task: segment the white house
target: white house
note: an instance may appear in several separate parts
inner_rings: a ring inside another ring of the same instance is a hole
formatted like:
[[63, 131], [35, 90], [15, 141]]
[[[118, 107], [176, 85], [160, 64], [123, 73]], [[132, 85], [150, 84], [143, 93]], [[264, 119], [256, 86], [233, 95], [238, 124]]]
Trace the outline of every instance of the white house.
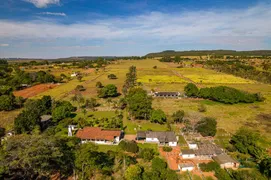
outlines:
[[184, 171], [190, 171], [194, 170], [195, 167], [194, 166], [192, 163], [181, 163], [183, 164], [178, 164], [178, 166], [179, 170]]
[[166, 132], [158, 131], [138, 131], [137, 134], [136, 140], [145, 140], [146, 143], [158, 143], [160, 145], [177, 146], [177, 139], [174, 133], [175, 132], [169, 131], [164, 131]]
[[104, 130], [98, 127], [86, 127], [82, 129], [77, 130], [76, 137], [80, 138], [82, 143], [92, 142], [96, 144], [118, 144], [121, 139], [123, 134], [122, 131], [118, 130]]
[[180, 156], [184, 159], [192, 159], [196, 157], [195, 151], [191, 149], [184, 149], [186, 150], [181, 150]]

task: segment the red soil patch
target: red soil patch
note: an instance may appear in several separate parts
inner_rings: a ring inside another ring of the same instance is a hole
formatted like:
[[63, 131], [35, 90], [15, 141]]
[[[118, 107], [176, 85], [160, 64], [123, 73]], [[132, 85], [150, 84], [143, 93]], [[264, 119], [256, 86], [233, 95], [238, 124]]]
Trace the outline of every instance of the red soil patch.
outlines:
[[40, 85], [36, 85], [22, 90], [16, 91], [14, 91], [14, 95], [16, 96], [20, 96], [24, 98], [27, 98], [32, 97], [43, 92], [44, 92], [57, 86], [57, 84], [38, 84]]

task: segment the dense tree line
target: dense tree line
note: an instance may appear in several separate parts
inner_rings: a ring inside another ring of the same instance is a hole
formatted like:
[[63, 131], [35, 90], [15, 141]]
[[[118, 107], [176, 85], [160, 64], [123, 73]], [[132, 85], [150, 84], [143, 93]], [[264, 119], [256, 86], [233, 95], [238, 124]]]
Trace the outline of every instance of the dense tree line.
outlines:
[[205, 64], [210, 68], [217, 71], [235, 75], [243, 78], [254, 80], [261, 82], [270, 84], [271, 82], [271, 72], [267, 71], [263, 71], [259, 70], [252, 66], [243, 64], [239, 61], [221, 61], [215, 60], [213, 61], [206, 61]]
[[180, 51], [169, 50], [165, 51], [156, 53], [150, 53], [145, 56], [148, 57], [155, 57], [174, 56], [204, 56], [211, 55], [222, 56], [226, 55], [241, 56], [271, 56], [271, 51], [269, 50], [265, 50], [247, 51], [243, 51], [225, 50], [198, 50], [184, 51]]
[[190, 83], [186, 85], [184, 89], [185, 93], [188, 97], [198, 97], [215, 101], [221, 102], [227, 104], [246, 103], [252, 103], [258, 101], [262, 101], [265, 99], [259, 93], [253, 94], [247, 92], [241, 91], [237, 89], [225, 86], [221, 86], [206, 88], [202, 88], [199, 90], [196, 85]]

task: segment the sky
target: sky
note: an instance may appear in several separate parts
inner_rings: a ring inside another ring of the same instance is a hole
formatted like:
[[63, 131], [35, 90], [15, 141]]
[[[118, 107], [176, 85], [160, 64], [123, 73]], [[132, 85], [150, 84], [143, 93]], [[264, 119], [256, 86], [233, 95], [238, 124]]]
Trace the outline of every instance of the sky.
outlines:
[[205, 50], [217, 49], [248, 50], [271, 49], [271, 0], [0, 0], [0, 58], [6, 58], [10, 57], [17, 58], [57, 58], [75, 56], [142, 56], [152, 52], [157, 52], [167, 50]]

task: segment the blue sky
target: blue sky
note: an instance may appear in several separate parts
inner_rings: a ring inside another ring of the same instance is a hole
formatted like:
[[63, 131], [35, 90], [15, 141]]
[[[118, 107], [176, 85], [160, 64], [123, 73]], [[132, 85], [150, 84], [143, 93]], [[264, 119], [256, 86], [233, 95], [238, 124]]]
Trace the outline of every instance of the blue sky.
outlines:
[[138, 55], [144, 55], [150, 52], [154, 52], [166, 50], [186, 50], [219, 49], [251, 50], [258, 49], [271, 49], [271, 0], [259, 0], [197, 0], [1, 0], [0, 5], [0, 57], [12, 57], [53, 58], [75, 56], [90, 56], [115, 55], [119, 56]]

